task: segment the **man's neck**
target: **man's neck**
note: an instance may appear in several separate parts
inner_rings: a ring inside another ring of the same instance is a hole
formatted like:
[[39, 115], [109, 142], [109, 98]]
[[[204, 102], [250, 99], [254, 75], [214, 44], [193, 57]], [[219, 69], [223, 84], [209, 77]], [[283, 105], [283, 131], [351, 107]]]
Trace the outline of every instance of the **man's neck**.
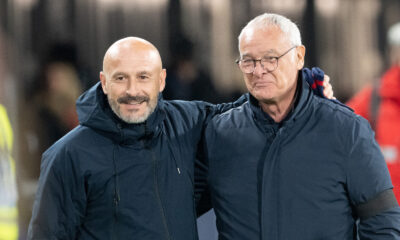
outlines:
[[276, 101], [260, 102], [259, 103], [260, 106], [262, 110], [268, 114], [276, 123], [278, 123], [284, 120], [287, 115], [294, 109], [295, 102], [297, 97], [296, 91], [296, 87], [294, 87], [291, 91], [286, 94], [282, 99]]

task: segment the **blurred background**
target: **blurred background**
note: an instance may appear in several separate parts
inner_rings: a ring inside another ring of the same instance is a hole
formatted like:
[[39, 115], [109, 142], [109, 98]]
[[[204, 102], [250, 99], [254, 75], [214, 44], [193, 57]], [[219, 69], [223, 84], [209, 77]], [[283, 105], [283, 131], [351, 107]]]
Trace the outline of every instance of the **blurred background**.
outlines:
[[164, 97], [168, 99], [199, 99], [215, 102], [231, 101], [245, 91], [242, 75], [234, 62], [238, 56], [237, 37], [242, 27], [254, 17], [264, 12], [273, 12], [285, 15], [297, 23], [302, 33], [303, 43], [306, 47], [306, 67], [320, 66], [330, 77], [336, 97], [344, 102], [362, 87], [376, 80], [389, 65], [387, 54], [386, 33], [389, 26], [400, 20], [400, 0], [188, 0], [0, 0], [0, 102], [7, 110], [14, 136], [12, 155], [16, 165], [15, 172], [17, 178], [19, 221], [19, 239], [24, 239], [29, 220], [40, 167], [41, 153], [78, 123], [74, 105], [77, 97], [97, 81], [105, 51], [114, 41], [127, 36], [137, 36], [147, 39], [159, 49], [168, 75]]

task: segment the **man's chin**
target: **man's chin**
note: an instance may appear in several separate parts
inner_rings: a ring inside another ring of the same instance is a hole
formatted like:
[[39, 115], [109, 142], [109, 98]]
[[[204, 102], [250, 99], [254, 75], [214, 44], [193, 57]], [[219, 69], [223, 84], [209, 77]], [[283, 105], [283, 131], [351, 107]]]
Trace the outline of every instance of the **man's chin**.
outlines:
[[141, 123], [145, 122], [154, 110], [148, 107], [146, 107], [146, 108], [140, 111], [127, 111], [121, 114], [120, 118], [124, 121], [130, 124], [134, 124]]
[[124, 121], [130, 124], [136, 124], [145, 122], [148, 118], [150, 114], [146, 113], [138, 115], [139, 114], [131, 115], [133, 114], [123, 116], [122, 119]]
[[267, 90], [269, 89], [256, 89], [258, 90], [253, 90], [251, 93], [254, 97], [255, 98], [259, 101], [268, 100], [272, 98], [273, 98], [273, 94], [272, 94]]

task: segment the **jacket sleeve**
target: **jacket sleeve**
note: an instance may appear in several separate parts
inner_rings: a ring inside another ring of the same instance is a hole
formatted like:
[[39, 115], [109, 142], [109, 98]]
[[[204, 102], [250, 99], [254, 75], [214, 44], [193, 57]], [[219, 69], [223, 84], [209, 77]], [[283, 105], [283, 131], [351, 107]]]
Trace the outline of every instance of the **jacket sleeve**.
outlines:
[[82, 186], [77, 177], [78, 173], [70, 158], [69, 154], [62, 150], [57, 150], [53, 147], [43, 154], [39, 184], [34, 203], [32, 216], [28, 231], [28, 239], [75, 239], [79, 227], [84, 216], [86, 202], [84, 189], [77, 186]]
[[379, 147], [374, 138], [373, 132], [365, 119], [359, 117], [357, 123], [351, 135], [350, 142], [347, 143], [350, 148], [347, 170], [347, 186], [351, 203], [355, 210], [357, 217], [360, 219], [358, 231], [361, 240], [366, 239], [400, 239], [400, 209], [392, 191], [392, 184], [388, 170], [382, 154]]
[[196, 158], [195, 165], [195, 172], [194, 170], [195, 176], [194, 175], [195, 183], [195, 192], [196, 208], [197, 216], [199, 217], [208, 211], [212, 208], [211, 200], [210, 191], [208, 183], [208, 165], [205, 160], [204, 156], [200, 156]]
[[197, 149], [197, 153], [194, 166], [195, 166], [194, 174], [195, 190], [195, 195], [197, 215], [199, 217], [208, 211], [212, 208], [211, 200], [210, 191], [208, 183], [208, 164], [206, 140], [206, 135], [205, 131], [206, 127], [211, 121], [207, 121], [204, 125], [201, 134], [201, 138], [198, 145]]
[[243, 95], [236, 100], [236, 101], [228, 103], [223, 103], [215, 105], [214, 104], [214, 108], [210, 112], [208, 115], [209, 118], [211, 118], [217, 114], [220, 114], [233, 108], [237, 107], [241, 105], [247, 101], [247, 97], [246, 94], [243, 94]]
[[362, 240], [372, 239], [375, 240], [396, 240], [400, 239], [400, 209], [397, 205], [397, 207], [384, 211], [374, 216], [368, 218], [360, 222], [359, 227], [359, 239]]

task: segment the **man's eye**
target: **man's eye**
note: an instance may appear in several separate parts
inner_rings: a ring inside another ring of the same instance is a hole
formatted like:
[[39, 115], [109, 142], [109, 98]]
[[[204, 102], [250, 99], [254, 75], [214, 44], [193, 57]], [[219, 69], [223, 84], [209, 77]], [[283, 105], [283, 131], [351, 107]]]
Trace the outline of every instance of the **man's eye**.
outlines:
[[251, 59], [244, 59], [246, 60], [242, 60], [242, 63], [244, 66], [253, 65], [253, 60]]
[[263, 63], [274, 63], [275, 62], [277, 58], [275, 57], [264, 57], [262, 60]]
[[144, 80], [148, 79], [148, 76], [144, 75], [142, 75], [141, 74], [140, 79]]
[[121, 81], [125, 79], [125, 77], [123, 76], [120, 76], [116, 77], [116, 79], [117, 80]]

